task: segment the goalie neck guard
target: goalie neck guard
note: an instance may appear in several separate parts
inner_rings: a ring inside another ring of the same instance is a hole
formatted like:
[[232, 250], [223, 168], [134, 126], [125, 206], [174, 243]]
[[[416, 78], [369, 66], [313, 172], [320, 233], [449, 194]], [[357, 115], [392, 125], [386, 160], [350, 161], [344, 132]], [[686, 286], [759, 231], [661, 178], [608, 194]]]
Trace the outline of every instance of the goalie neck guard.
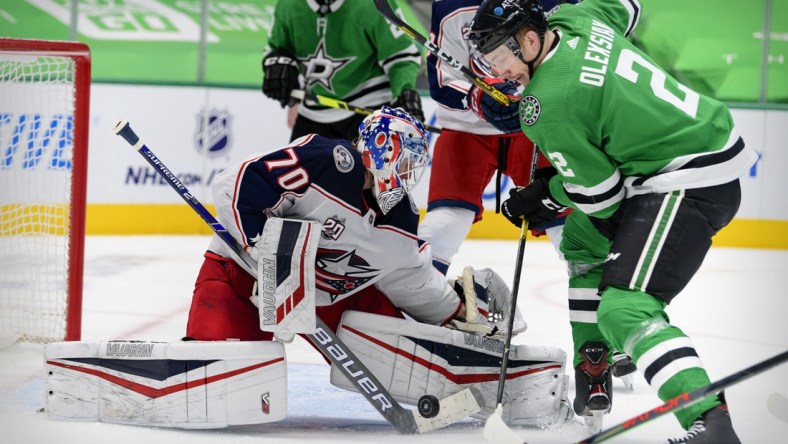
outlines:
[[421, 178], [429, 158], [428, 151], [428, 143], [423, 124], [417, 119], [400, 109], [384, 106], [365, 119], [359, 127], [359, 137], [355, 146], [361, 155], [364, 165], [374, 178], [372, 192], [384, 214], [388, 213], [402, 198], [416, 186]]

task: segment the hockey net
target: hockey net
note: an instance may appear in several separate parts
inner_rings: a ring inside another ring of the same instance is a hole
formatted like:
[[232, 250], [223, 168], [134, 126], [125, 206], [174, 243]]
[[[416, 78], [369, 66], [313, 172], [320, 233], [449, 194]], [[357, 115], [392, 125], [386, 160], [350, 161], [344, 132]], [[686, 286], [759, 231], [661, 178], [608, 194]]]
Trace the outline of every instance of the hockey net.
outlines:
[[74, 42], [10, 39], [0, 38], [0, 344], [20, 340], [39, 342], [80, 339], [84, 240], [90, 74], [90, 52], [86, 45]]

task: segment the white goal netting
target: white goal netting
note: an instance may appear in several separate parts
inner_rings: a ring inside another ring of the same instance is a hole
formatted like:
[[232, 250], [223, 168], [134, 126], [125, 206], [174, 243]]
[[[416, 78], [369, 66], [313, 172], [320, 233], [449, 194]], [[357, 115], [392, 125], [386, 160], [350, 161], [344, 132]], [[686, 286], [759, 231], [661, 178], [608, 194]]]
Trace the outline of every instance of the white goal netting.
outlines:
[[72, 179], [74, 146], [75, 62], [73, 58], [12, 54], [0, 51], [0, 342], [15, 338], [39, 342], [62, 340], [66, 337], [69, 283], [71, 273], [82, 270], [70, 270], [70, 257], [72, 245], [71, 220]]

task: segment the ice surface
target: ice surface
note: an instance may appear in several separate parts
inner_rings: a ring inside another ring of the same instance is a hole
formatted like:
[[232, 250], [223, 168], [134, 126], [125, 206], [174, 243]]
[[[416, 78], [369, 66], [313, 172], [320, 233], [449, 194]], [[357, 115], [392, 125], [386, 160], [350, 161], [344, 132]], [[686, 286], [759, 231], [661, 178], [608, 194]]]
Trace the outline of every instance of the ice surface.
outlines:
[[[42, 346], [22, 343], [0, 351], [0, 443], [166, 443], [171, 444], [228, 443], [412, 443], [451, 444], [483, 442], [481, 421], [470, 420], [421, 436], [399, 436], [359, 394], [336, 389], [328, 383], [328, 365], [306, 342], [299, 339], [287, 346], [289, 387], [288, 419], [279, 423], [206, 431], [190, 431], [93, 423], [56, 422], [37, 412], [43, 405]], [[209, 236], [89, 236], [86, 241], [83, 340], [92, 341], [119, 339], [177, 341], [183, 334], [194, 281]], [[788, 349], [788, 294], [779, 284], [788, 272], [788, 251], [713, 248], [699, 274], [667, 310], [673, 323], [690, 335], [713, 381]], [[552, 345], [571, 350], [566, 294], [566, 274], [550, 243], [530, 240], [526, 247], [518, 303], [530, 328], [513, 343]], [[775, 392], [788, 396], [788, 365], [780, 366], [726, 390], [734, 425], [744, 443], [788, 443], [788, 425], [768, 413], [766, 400]], [[464, 265], [494, 268], [511, 284], [517, 247], [514, 241], [469, 241], [464, 244], [449, 273], [458, 274]], [[607, 427], [661, 404], [640, 375], [635, 376], [635, 393], [627, 392], [619, 382], [615, 383], [614, 410], [604, 418]], [[657, 443], [683, 433], [673, 416], [666, 416], [613, 439], [615, 443]], [[534, 443], [568, 443], [586, 437], [581, 427], [571, 426], [549, 431], [516, 429], [517, 434]]]

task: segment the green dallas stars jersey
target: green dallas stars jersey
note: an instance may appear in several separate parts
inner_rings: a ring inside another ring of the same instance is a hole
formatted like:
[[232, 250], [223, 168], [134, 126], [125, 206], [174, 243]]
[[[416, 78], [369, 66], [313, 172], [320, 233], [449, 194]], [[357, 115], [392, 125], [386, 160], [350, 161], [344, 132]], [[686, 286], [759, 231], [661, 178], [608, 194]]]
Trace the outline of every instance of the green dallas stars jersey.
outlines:
[[[389, 24], [376, 9], [372, 0], [335, 0], [330, 6], [332, 12], [322, 15], [317, 12], [319, 5], [313, 0], [279, 0], [276, 6], [273, 26], [269, 40], [269, 50], [280, 49], [287, 51], [299, 60], [307, 88], [316, 94], [345, 101], [361, 107], [376, 107], [387, 104], [405, 88], [415, 88], [416, 77], [421, 63], [421, 54], [409, 37]], [[300, 114], [315, 121], [329, 123], [350, 117], [354, 113], [343, 110], [302, 104]]]
[[627, 196], [710, 186], [729, 182], [743, 175], [757, 158], [754, 151], [740, 143], [729, 111], [722, 103], [694, 92], [668, 75], [626, 38], [637, 23], [641, 11], [636, 0], [586, 0], [576, 5], [563, 5], [549, 19], [549, 26], [559, 34], [561, 40], [548, 54], [523, 92], [520, 113], [522, 129], [538, 146], [560, 173], [551, 180], [550, 187], [553, 196], [562, 203], [596, 217], [608, 218]]

